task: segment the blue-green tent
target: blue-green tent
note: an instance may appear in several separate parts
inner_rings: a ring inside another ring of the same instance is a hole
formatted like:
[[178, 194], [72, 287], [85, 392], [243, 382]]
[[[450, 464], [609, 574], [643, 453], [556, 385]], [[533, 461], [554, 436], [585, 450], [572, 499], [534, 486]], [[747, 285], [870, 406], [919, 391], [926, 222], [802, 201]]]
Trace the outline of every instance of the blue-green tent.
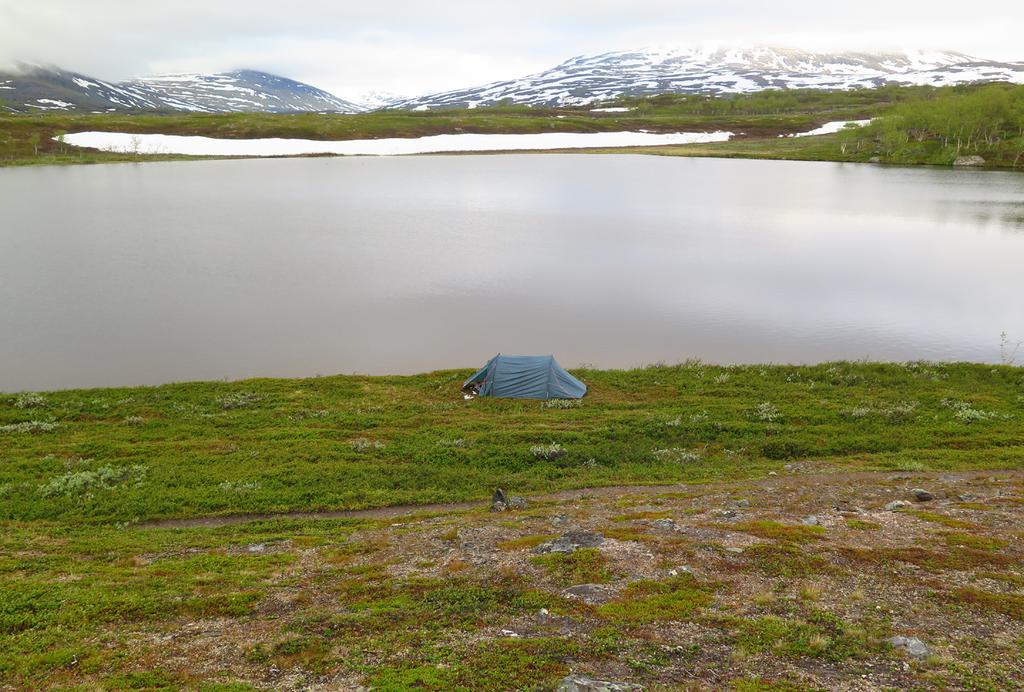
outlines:
[[513, 356], [498, 354], [464, 383], [463, 390], [486, 396], [509, 398], [555, 399], [580, 399], [587, 393], [587, 387], [561, 367], [551, 355], [541, 356]]

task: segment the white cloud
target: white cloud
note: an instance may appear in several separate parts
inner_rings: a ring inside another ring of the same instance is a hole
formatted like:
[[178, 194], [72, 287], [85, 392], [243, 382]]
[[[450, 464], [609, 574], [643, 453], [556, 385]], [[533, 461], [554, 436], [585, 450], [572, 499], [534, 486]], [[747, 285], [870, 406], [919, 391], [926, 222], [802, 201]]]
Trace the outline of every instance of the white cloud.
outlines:
[[410, 94], [469, 85], [543, 69], [573, 55], [658, 43], [719, 42], [781, 45], [823, 50], [891, 48], [945, 48], [1001, 59], [1024, 59], [1018, 33], [1024, 22], [1024, 3], [978, 0], [966, 12], [962, 1], [898, 2], [871, 0], [838, 4], [778, 0], [768, 3], [711, 0], [520, 0], [514, 3], [452, 0], [361, 3], [335, 0], [290, 0], [286, 3], [253, 0], [0, 0], [0, 62], [24, 60], [56, 64], [111, 79], [164, 71], [209, 71], [246, 67], [268, 70], [309, 82], [344, 95], [374, 88]]

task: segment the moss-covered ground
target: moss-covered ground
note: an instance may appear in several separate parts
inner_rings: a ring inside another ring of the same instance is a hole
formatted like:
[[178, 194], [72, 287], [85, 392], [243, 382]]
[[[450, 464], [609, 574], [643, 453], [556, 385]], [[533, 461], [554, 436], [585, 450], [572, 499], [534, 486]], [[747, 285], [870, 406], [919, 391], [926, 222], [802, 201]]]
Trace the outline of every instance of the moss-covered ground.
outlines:
[[[1017, 368], [982, 365], [836, 363], [801, 367], [688, 365], [625, 371], [575, 371], [591, 389], [579, 407], [557, 408], [533, 401], [463, 400], [458, 387], [467, 370], [406, 377], [334, 377], [0, 395], [0, 686], [16, 688], [248, 689], [252, 688], [549, 689], [570, 672], [664, 688], [806, 689], [933, 688], [1011, 689], [1024, 685], [1024, 545], [1024, 374]], [[596, 531], [605, 541], [567, 555], [537, 554], [544, 543], [570, 530]], [[485, 501], [496, 486], [531, 498], [524, 510], [489, 514]], [[279, 515], [239, 522], [240, 514], [368, 509], [364, 514], [318, 518]], [[932, 653], [917, 660], [887, 643], [895, 635], [919, 637]], [[561, 444], [567, 454], [551, 462], [534, 457], [531, 446]], [[591, 583], [596, 597], [583, 600], [566, 588]], [[418, 511], [389, 505], [470, 502]], [[917, 486], [935, 494], [931, 502], [912, 503]], [[884, 507], [901, 498], [914, 504], [897, 512]]]

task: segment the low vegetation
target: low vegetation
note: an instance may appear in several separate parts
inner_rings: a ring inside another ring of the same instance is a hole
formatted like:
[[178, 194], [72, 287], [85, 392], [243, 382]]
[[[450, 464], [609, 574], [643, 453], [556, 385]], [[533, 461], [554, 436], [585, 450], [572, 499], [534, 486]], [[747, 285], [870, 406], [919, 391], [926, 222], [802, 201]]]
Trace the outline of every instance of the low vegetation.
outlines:
[[[765, 366], [718, 367], [696, 363], [625, 371], [575, 370], [592, 388], [583, 406], [560, 410], [532, 402], [483, 398], [463, 400], [458, 390], [464, 371], [447, 371], [409, 377], [323, 377], [311, 379], [179, 384], [156, 387], [0, 395], [0, 518], [11, 520], [69, 520], [79, 522], [135, 522], [163, 518], [255, 512], [361, 508], [396, 504], [485, 499], [498, 487], [533, 493], [572, 487], [750, 477], [802, 460], [827, 460], [838, 467], [889, 469], [1006, 468], [1024, 456], [1024, 377], [1018, 367], [978, 365], [837, 363], [803, 367]], [[852, 403], [881, 410], [908, 399], [917, 402], [913, 418], [849, 417]], [[817, 528], [763, 523], [745, 527], [763, 536], [814, 537]], [[947, 403], [953, 399], [992, 415], [967, 419]]]
[[[70, 113], [0, 114], [0, 166], [179, 159], [183, 156], [96, 152], [69, 146], [61, 142], [61, 134], [89, 130], [210, 136], [228, 138], [284, 137], [328, 140], [423, 136], [437, 134], [482, 133], [597, 132], [632, 130], [659, 132], [728, 130], [737, 134], [730, 142], [629, 149], [651, 154], [897, 163], [902, 164], [951, 164], [958, 156], [981, 155], [989, 167], [1024, 168], [1024, 86], [996, 84], [933, 88], [889, 86], [848, 91], [780, 90], [738, 95], [665, 95], [643, 98], [626, 98], [605, 104], [630, 108], [625, 112], [593, 112], [588, 108], [548, 108], [505, 105], [475, 109], [446, 109], [427, 112], [388, 110], [356, 115], [320, 114], [76, 114]], [[830, 135], [797, 138], [784, 136], [811, 130], [825, 122], [877, 118], [870, 126]]]
[[[1019, 368], [989, 365], [836, 363], [813, 366], [712, 366], [693, 362], [625, 371], [574, 370], [591, 388], [582, 406], [552, 409], [536, 402], [462, 398], [459, 385], [469, 371], [446, 371], [408, 377], [348, 376], [0, 395], [0, 686], [15, 688], [164, 688], [231, 689], [371, 686], [376, 689], [552, 689], [570, 672], [667, 688], [711, 680], [736, 689], [835, 689], [857, 683], [890, 688], [1021, 687], [1024, 484], [1024, 376]], [[540, 546], [572, 531], [598, 533], [597, 546], [539, 554]], [[526, 508], [488, 513], [487, 502], [496, 486], [530, 497]], [[918, 659], [888, 643], [893, 635], [921, 637], [933, 653]], [[851, 407], [886, 410], [915, 401], [912, 416], [850, 415]], [[913, 488], [927, 488], [936, 498], [895, 512], [885, 507], [894, 499], [914, 500]], [[316, 518], [288, 513], [363, 508], [370, 513]], [[998, 414], [968, 421], [950, 401]], [[413, 510], [386, 505], [465, 501], [478, 503]], [[696, 457], [653, 454], [658, 449], [698, 450]], [[562, 454], [535, 454], [537, 446], [557, 445]]]

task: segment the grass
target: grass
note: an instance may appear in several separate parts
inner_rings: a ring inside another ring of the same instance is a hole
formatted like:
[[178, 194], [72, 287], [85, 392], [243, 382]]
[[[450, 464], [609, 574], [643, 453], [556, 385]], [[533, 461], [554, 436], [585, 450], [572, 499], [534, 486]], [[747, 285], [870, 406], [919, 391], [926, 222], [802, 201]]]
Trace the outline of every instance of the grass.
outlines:
[[600, 583], [609, 581], [613, 575], [606, 569], [606, 560], [600, 551], [592, 548], [576, 550], [570, 553], [554, 553], [535, 556], [531, 561], [545, 569], [552, 580], [560, 586], [568, 586], [585, 583]]
[[906, 513], [928, 522], [937, 523], [950, 528], [969, 529], [974, 528], [976, 524], [934, 512], [911, 510]]
[[692, 576], [685, 574], [663, 582], [644, 580], [631, 583], [620, 598], [599, 607], [597, 612], [600, 616], [618, 624], [637, 624], [661, 621], [678, 621], [688, 619], [712, 603], [713, 595], [712, 586], [698, 583]]
[[973, 588], [964, 587], [955, 589], [946, 594], [942, 594], [940, 597], [952, 603], [991, 612], [999, 613], [1019, 621], [1024, 621], [1024, 596], [1016, 594], [994, 593]]
[[[830, 92], [809, 89], [716, 97], [671, 95], [621, 101], [634, 110], [624, 113], [592, 113], [589, 108], [533, 108], [522, 106], [436, 110], [428, 112], [386, 111], [352, 115], [326, 114], [218, 114], [170, 113], [86, 114], [62, 113], [0, 114], [0, 166], [70, 164], [187, 159], [176, 155], [144, 155], [75, 149], [56, 140], [59, 134], [89, 130], [210, 136], [221, 138], [251, 138], [274, 137], [322, 140], [428, 136], [437, 134], [644, 131], [663, 132], [728, 130], [737, 134], [730, 142], [627, 149], [600, 149], [604, 152], [646, 153], [660, 155], [863, 162], [878, 158], [882, 163], [948, 165], [952, 160], [948, 148], [935, 141], [909, 142], [895, 149], [873, 133], [852, 145], [850, 136], [779, 137], [809, 130], [828, 121], [863, 119], [901, 112], [900, 108], [927, 108], [983, 92], [985, 86], [940, 87], [889, 87]], [[995, 143], [984, 150], [989, 167], [1019, 168], [1024, 165], [1024, 140], [1019, 137]]]
[[787, 618], [771, 615], [740, 623], [736, 640], [740, 648], [751, 653], [771, 652], [786, 658], [818, 658], [830, 661], [839, 661], [853, 657], [863, 657], [879, 647], [877, 640], [864, 629], [851, 626], [835, 616], [825, 612], [812, 610], [806, 618]]
[[[942, 570], [971, 571], [997, 581], [994, 590], [938, 588], [931, 602], [946, 612], [997, 613], [1019, 623], [1019, 594], [996, 592], [1019, 587], [1017, 540], [983, 534], [982, 526], [929, 525], [930, 516], [893, 515], [919, 536], [905, 547], [847, 547], [848, 532], [758, 518], [757, 508], [782, 516], [753, 485], [725, 493], [717, 505], [700, 505], [709, 488], [577, 501], [580, 507], [542, 501], [521, 512], [492, 514], [483, 510], [496, 485], [524, 495], [574, 487], [758, 479], [775, 470], [779, 483], [800, 479], [786, 464], [841, 471], [1020, 469], [1024, 442], [1021, 369], [986, 365], [835, 363], [812, 366], [717, 366], [689, 363], [623, 371], [575, 370], [591, 387], [583, 406], [561, 409], [514, 401], [460, 398], [459, 384], [469, 371], [447, 371], [407, 377], [339, 377], [0, 394], [0, 685], [16, 688], [148, 687], [244, 689], [234, 679], [263, 680], [271, 667], [311, 677], [344, 672], [346, 685], [371, 684], [383, 689], [551, 688], [568, 672], [609, 661], [654, 688], [691, 667], [691, 645], [728, 655], [843, 662], [877, 650], [877, 633], [856, 618], [829, 620], [837, 598], [828, 583], [870, 571], [891, 580], [912, 573], [912, 586]], [[147, 524], [154, 520], [248, 513], [358, 508], [463, 500], [480, 501], [480, 510], [415, 518], [271, 519], [232, 525], [179, 528]], [[700, 533], [712, 511], [737, 496], [752, 497], [742, 521], [727, 526], [768, 540], [734, 554], [643, 525], [666, 516]], [[527, 550], [604, 511], [599, 531], [609, 538], [642, 542], [653, 562], [634, 565], [611, 548], [534, 559]], [[178, 635], [198, 630], [237, 635], [208, 667], [178, 666], [160, 653], [213, 640]], [[621, 595], [599, 606], [561, 598], [563, 584], [610, 581]], [[850, 401], [895, 402], [917, 401], [912, 419], [848, 416]], [[954, 399], [1001, 415], [981, 421], [959, 421], [943, 402]], [[704, 638], [683, 645], [663, 639], [667, 622], [683, 623]], [[747, 578], [760, 590], [800, 595], [759, 604], [734, 582]], [[679, 462], [652, 454], [667, 448], [704, 449], [699, 461]], [[555, 442], [567, 452], [554, 460], [537, 459], [530, 447]], [[665, 577], [679, 564], [693, 565], [705, 577]], [[1003, 502], [978, 516], [1020, 513], [1020, 504]], [[778, 411], [769, 422], [754, 415], [766, 400]], [[888, 535], [876, 529], [857, 536], [859, 543]], [[843, 608], [875, 609], [844, 598]], [[35, 420], [53, 422], [45, 429], [22, 425]], [[777, 459], [779, 446], [792, 450], [790, 459]]]
[[771, 544], [756, 545], [746, 549], [743, 554], [745, 562], [768, 576], [783, 577], [788, 579], [803, 578], [825, 573], [831, 569], [827, 561], [820, 557], [806, 552], [799, 546], [788, 543], [775, 543]]
[[[797, 459], [812, 459], [852, 468], [896, 469], [1017, 468], [1024, 453], [1020, 369], [986, 365], [837, 363], [797, 367], [740, 366], [727, 368], [693, 363], [626, 371], [576, 370], [592, 389], [583, 408], [549, 409], [523, 401], [460, 398], [458, 384], [468, 371], [446, 371], [407, 377], [336, 376], [310, 379], [178, 384], [139, 388], [63, 391], [40, 394], [42, 404], [18, 407], [19, 395], [0, 396], [0, 435], [3, 463], [0, 469], [0, 520], [44, 520], [107, 523], [239, 513], [363, 508], [386, 505], [486, 499], [499, 486], [521, 494], [568, 488], [619, 484], [689, 482], [759, 476]], [[850, 399], [917, 400], [920, 416], [896, 425], [882, 418], [854, 420], [845, 415]], [[969, 400], [1001, 416], [981, 423], [963, 423], [941, 403], [950, 398]], [[699, 445], [704, 451], [699, 461], [680, 463], [654, 455], [651, 450]], [[762, 524], [750, 530], [804, 537], [816, 535], [821, 529]], [[784, 419], [761, 422], [750, 413], [764, 400], [775, 401]], [[555, 442], [567, 451], [551, 461], [536, 458], [530, 448]], [[707, 413], [676, 426], [660, 425], [683, 410]], [[25, 425], [43, 417], [54, 422], [44, 429]], [[731, 375], [725, 384], [712, 383], [724, 371]], [[133, 415], [144, 422], [128, 426], [122, 422]], [[467, 441], [461, 446], [443, 444], [452, 438]]]

